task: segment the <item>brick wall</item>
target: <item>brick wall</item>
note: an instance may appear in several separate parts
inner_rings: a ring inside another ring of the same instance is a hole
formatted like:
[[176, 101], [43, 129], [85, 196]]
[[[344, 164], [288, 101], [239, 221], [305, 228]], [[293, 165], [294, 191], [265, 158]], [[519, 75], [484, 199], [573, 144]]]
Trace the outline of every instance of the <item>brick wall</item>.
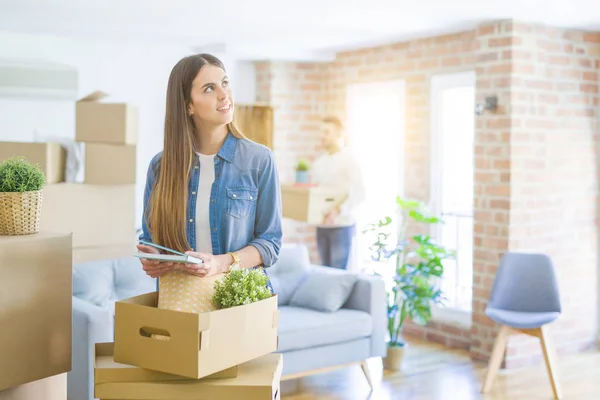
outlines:
[[[293, 182], [295, 178], [295, 165], [301, 159], [314, 160], [318, 145], [320, 122], [324, 111], [325, 103], [322, 98], [324, 92], [326, 65], [317, 63], [283, 63], [262, 62], [256, 64], [257, 84], [257, 101], [269, 103], [275, 107], [274, 118], [274, 130], [276, 134], [274, 140], [274, 150], [279, 171], [281, 181], [289, 183]], [[288, 220], [284, 220], [284, 243], [305, 243], [309, 246], [312, 262], [318, 262], [315, 239], [315, 228], [308, 225]]]
[[[480, 94], [501, 93], [500, 103], [505, 105], [499, 115], [482, 117], [478, 122], [478, 159], [481, 167], [490, 168], [488, 173], [478, 175], [478, 210], [480, 218], [476, 218], [476, 283], [474, 304], [475, 316], [480, 323], [474, 325], [472, 351], [476, 358], [485, 358], [491, 349], [495, 330], [482, 314], [499, 257], [504, 250], [547, 253], [553, 259], [558, 273], [563, 303], [563, 316], [550, 328], [560, 355], [589, 347], [595, 341], [597, 316], [597, 217], [596, 213], [598, 174], [598, 71], [600, 60], [600, 34], [596, 34], [506, 22], [482, 27], [477, 37], [478, 51], [486, 61], [478, 70]], [[530, 364], [542, 358], [539, 342], [524, 335], [510, 339], [506, 362], [508, 367]], [[503, 78], [494, 77], [499, 70]]]
[[[406, 83], [405, 195], [429, 201], [429, 80], [434, 74], [473, 70], [477, 72], [476, 96], [478, 101], [489, 95], [498, 95], [500, 107], [496, 113], [486, 113], [476, 119], [473, 323], [470, 330], [433, 321], [425, 328], [409, 325], [405, 332], [456, 347], [470, 348], [473, 359], [487, 360], [498, 328], [484, 314], [499, 259], [506, 250], [547, 252], [554, 260], [561, 281], [564, 315], [551, 329], [560, 355], [590, 346], [596, 333], [597, 309], [597, 238], [596, 234], [598, 113], [599, 106], [598, 75], [600, 68], [600, 35], [513, 23], [509, 21], [482, 25], [473, 31], [342, 53], [330, 64], [262, 63], [258, 67], [259, 100], [269, 101], [276, 106], [276, 152], [286, 175], [290, 172], [297, 156], [312, 158], [316, 149], [317, 122], [322, 113], [332, 112], [344, 118], [345, 88], [352, 83], [403, 79]], [[510, 340], [506, 361], [508, 367], [536, 362], [541, 355], [538, 342], [518, 336]], [[314, 247], [313, 231], [295, 223], [290, 229], [289, 241], [307, 240]]]

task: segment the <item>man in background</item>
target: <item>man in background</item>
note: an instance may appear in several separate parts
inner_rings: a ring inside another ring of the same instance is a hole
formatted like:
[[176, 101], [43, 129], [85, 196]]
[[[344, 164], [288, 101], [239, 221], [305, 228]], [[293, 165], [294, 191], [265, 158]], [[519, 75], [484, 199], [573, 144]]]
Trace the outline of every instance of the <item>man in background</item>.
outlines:
[[321, 144], [324, 152], [314, 161], [311, 176], [311, 183], [321, 186], [339, 190], [347, 194], [344, 201], [335, 207], [324, 216], [322, 224], [317, 226], [317, 244], [322, 264], [336, 268], [347, 269], [356, 230], [356, 221], [358, 208], [366, 199], [365, 189], [361, 172], [359, 166], [350, 149], [344, 145], [344, 130], [340, 119], [334, 116], [327, 116], [322, 121]]

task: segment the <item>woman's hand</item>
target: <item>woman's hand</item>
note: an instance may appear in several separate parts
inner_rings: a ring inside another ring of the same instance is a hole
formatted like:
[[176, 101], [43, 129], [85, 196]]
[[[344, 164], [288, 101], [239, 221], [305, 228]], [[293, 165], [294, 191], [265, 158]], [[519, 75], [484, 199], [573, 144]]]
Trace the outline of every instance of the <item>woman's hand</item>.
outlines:
[[[161, 262], [156, 260], [152, 260], [140, 258], [143, 269], [149, 277], [156, 278], [162, 276], [167, 273], [174, 269], [174, 263], [170, 262]], [[153, 247], [145, 245], [139, 244], [138, 243], [137, 248], [140, 252], [157, 254], [159, 253], [157, 249]]]
[[230, 255], [213, 255], [209, 253], [201, 253], [189, 251], [184, 254], [203, 260], [203, 264], [183, 264], [181, 269], [192, 275], [200, 277], [206, 277], [221, 273], [227, 270], [227, 267], [234, 261]]

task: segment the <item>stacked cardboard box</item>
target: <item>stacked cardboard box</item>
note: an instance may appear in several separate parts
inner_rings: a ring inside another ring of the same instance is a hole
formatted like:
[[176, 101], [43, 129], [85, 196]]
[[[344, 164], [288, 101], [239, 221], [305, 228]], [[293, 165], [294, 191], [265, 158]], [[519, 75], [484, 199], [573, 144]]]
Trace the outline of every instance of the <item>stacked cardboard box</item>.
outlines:
[[66, 373], [71, 370], [72, 344], [72, 234], [40, 232], [28, 235], [0, 236], [0, 327], [0, 396], [0, 400], [28, 400], [33, 399], [66, 400]]
[[136, 147], [139, 135], [138, 129], [139, 123], [138, 109], [130, 104], [124, 103], [109, 103], [100, 101], [108, 96], [101, 91], [96, 91], [83, 98], [76, 103], [76, 141], [83, 144], [84, 176], [84, 182], [91, 185], [127, 185], [136, 183]]
[[102, 101], [107, 95], [97, 91], [75, 102], [75, 141], [80, 152], [74, 159], [81, 157], [83, 181], [67, 181], [66, 174], [69, 155], [62, 143], [54, 142], [43, 143], [33, 142], [0, 142], [0, 161], [11, 157], [22, 156], [31, 162], [40, 165], [45, 174], [47, 183], [43, 193], [43, 201], [40, 230], [73, 233], [73, 255], [75, 263], [131, 255], [135, 248], [135, 208], [136, 152], [138, 136], [138, 109], [132, 105], [125, 103], [113, 103]]
[[74, 259], [76, 263], [101, 259], [122, 257], [131, 255], [135, 246], [135, 194], [136, 172], [136, 152], [138, 136], [138, 109], [128, 103], [113, 103], [101, 101], [107, 96], [101, 92], [95, 92], [76, 102], [76, 123], [75, 140], [81, 147], [84, 178], [82, 183], [66, 182], [48, 185], [44, 192], [44, 204], [40, 225], [45, 229], [73, 232]]
[[[94, 385], [95, 397], [102, 400], [116, 399], [161, 400], [189, 399], [194, 400], [246, 399], [251, 400], [272, 400], [280, 398], [280, 381], [282, 369], [282, 355], [273, 353], [278, 347], [277, 331], [279, 320], [276, 295], [264, 300], [246, 305], [197, 314], [157, 309], [158, 294], [154, 292], [115, 302], [115, 343], [99, 343], [95, 344]], [[167, 336], [168, 341], [155, 338], [156, 334]]]

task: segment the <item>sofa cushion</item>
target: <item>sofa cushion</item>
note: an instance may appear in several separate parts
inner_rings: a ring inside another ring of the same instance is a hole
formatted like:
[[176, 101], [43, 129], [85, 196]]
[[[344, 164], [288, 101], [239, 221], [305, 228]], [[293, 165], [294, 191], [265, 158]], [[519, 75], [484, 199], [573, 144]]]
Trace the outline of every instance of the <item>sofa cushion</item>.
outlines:
[[318, 266], [313, 266], [307, 276], [295, 291], [289, 302], [290, 306], [302, 307], [324, 312], [334, 312], [340, 309], [349, 297], [358, 279], [357, 274], [342, 270], [333, 268]]
[[300, 284], [307, 274], [310, 266], [310, 262], [308, 250], [305, 245], [287, 244], [282, 246], [278, 261], [273, 265], [265, 270], [271, 281], [274, 291], [278, 296], [278, 305], [287, 305], [296, 289]]
[[112, 296], [114, 285], [114, 274], [112, 264], [110, 260], [96, 261], [82, 263], [74, 265], [73, 270], [73, 287], [72, 291], [74, 296], [98, 306], [105, 306]]
[[114, 299], [119, 300], [147, 293], [156, 291], [157, 287], [156, 279], [148, 276], [142, 268], [140, 260], [135, 257], [125, 257], [113, 260], [113, 265], [115, 277], [114, 291], [112, 295]]
[[349, 309], [341, 309], [333, 313], [325, 313], [308, 309], [289, 306], [282, 306], [280, 310], [280, 321], [278, 330], [279, 338], [278, 352], [281, 352], [314, 347], [349, 341], [370, 336], [372, 331], [372, 317], [367, 312]]

